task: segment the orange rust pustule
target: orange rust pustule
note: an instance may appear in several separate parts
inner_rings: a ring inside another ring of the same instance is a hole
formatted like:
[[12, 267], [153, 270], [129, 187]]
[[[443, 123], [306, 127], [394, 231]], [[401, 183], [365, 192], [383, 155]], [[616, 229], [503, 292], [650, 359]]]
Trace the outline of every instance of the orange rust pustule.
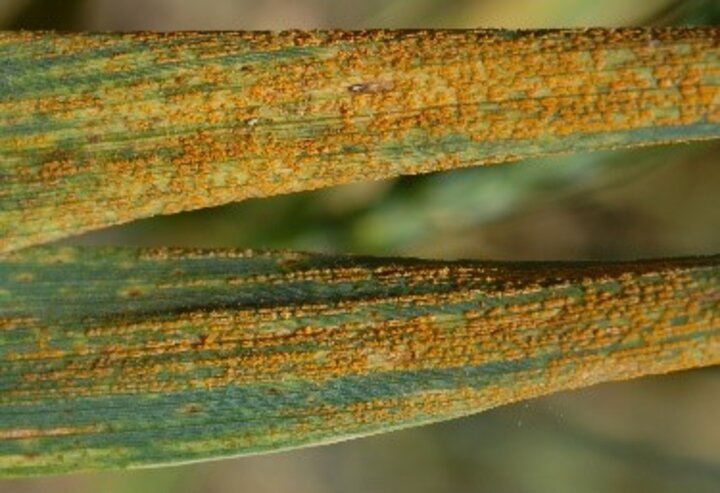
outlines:
[[[552, 382], [556, 370], [563, 379], [569, 367], [584, 375], [583, 360], [591, 365], [610, 347], [617, 362], [652, 359], [676, 346], [684, 348], [700, 328], [718, 329], [718, 280], [699, 282], [694, 273], [704, 262], [695, 259], [628, 264], [560, 266], [548, 263], [526, 268], [435, 262], [374, 265], [336, 262], [332, 268], [313, 265], [323, 257], [288, 253], [275, 255], [276, 265], [286, 265], [285, 271], [230, 277], [200, 277], [186, 273], [154, 285], [133, 274], [134, 281], [144, 286], [117, 289], [117, 298], [126, 299], [187, 296], [194, 292], [232, 293], [239, 289], [287, 289], [300, 283], [332, 290], [349, 286], [373, 286], [369, 295], [321, 302], [312, 300], [312, 287], [304, 303], [288, 302], [265, 307], [216, 308], [164, 313], [148, 316], [82, 322], [82, 343], [70, 347], [62, 341], [64, 334], [52, 332], [53, 319], [28, 319], [21, 312], [1, 325], [7, 330], [38, 331], [37, 347], [5, 352], [7, 368], [24, 369], [16, 387], [4, 394], [15, 399], [33, 399], [51, 395], [147, 394], [297, 380], [321, 383], [337, 378], [387, 372], [412, 372], [428, 369], [447, 369], [526, 361], [552, 354], [552, 365], [544, 369], [547, 380]], [[138, 253], [143, 263], [173, 263], [180, 253], [162, 251]], [[219, 252], [218, 261], [239, 262], [274, 257], [245, 252]], [[214, 252], [188, 252], [187, 259], [213, 259]], [[717, 334], [708, 335], [708, 347], [716, 360]]]
[[232, 201], [365, 180], [511, 160], [546, 153], [717, 137], [720, 133], [720, 37], [716, 28], [672, 29], [558, 30], [539, 33], [498, 31], [411, 31], [240, 33], [138, 33], [118, 35], [35, 33], [0, 33], [0, 53], [16, 70], [15, 82], [0, 97], [0, 165], [5, 182], [0, 197], [0, 252], [142, 217], [218, 205]]
[[49, 247], [16, 251], [0, 260], [0, 278], [5, 279], [0, 308], [0, 476], [127, 467], [268, 451], [325, 442], [456, 417], [511, 402], [598, 383], [720, 363], [720, 257], [613, 263], [537, 263], [452, 262], [315, 255], [290, 252], [100, 249]]

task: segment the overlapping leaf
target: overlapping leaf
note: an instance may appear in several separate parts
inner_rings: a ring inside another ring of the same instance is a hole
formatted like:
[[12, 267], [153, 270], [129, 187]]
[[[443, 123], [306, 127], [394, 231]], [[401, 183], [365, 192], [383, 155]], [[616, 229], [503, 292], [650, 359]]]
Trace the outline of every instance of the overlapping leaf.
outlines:
[[124, 34], [0, 33], [0, 374], [0, 474], [13, 476], [140, 466], [260, 452], [335, 440], [455, 417], [552, 391], [720, 363], [720, 259], [716, 257], [612, 264], [516, 264], [380, 259], [263, 252], [23, 247], [142, 217], [206, 207], [252, 197], [560, 152], [720, 137], [720, 32], [714, 28], [550, 31], [422, 31]]

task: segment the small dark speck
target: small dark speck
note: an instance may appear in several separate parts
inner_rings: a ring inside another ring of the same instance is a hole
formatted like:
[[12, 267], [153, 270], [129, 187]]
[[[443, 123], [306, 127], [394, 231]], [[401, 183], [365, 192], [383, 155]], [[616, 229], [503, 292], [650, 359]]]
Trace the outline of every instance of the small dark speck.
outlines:
[[205, 346], [208, 343], [209, 339], [209, 335], [205, 334], [201, 334], [198, 338], [197, 342], [195, 344], [196, 347], [201, 348]]
[[348, 87], [348, 91], [352, 93], [362, 94], [375, 93], [385, 92], [390, 90], [393, 88], [393, 84], [391, 82], [383, 81], [372, 81], [370, 82], [353, 84]]
[[202, 412], [203, 408], [200, 404], [191, 403], [187, 405], [182, 409], [183, 413], [187, 415], [193, 415]]
[[141, 289], [137, 288], [132, 288], [127, 291], [127, 296], [133, 298], [140, 297], [143, 293]]
[[349, 85], [348, 90], [351, 92], [355, 92], [359, 93], [364, 92], [368, 89], [366, 84], [354, 84], [350, 86]]

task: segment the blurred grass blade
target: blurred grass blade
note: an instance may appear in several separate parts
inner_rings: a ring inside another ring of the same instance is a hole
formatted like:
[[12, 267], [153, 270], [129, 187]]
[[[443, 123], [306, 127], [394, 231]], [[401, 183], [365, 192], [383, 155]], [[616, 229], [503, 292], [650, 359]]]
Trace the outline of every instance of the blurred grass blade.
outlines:
[[306, 254], [217, 251], [55, 248], [44, 247], [9, 254], [0, 265], [0, 475], [20, 476], [100, 469], [136, 467], [254, 453], [327, 442], [456, 417], [522, 399], [602, 382], [720, 363], [720, 257], [616, 263], [480, 263], [323, 256]]
[[139, 218], [223, 204], [232, 201], [358, 181], [516, 159], [559, 152], [642, 145], [718, 137], [720, 133], [720, 31], [715, 28], [666, 28], [656, 29], [513, 31], [430, 31], [63, 34], [44, 32], [0, 32], [0, 253]]

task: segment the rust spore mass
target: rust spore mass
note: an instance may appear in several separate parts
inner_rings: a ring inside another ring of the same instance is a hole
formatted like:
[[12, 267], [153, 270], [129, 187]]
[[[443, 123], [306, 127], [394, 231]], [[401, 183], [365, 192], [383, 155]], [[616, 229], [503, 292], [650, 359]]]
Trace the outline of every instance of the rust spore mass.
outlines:
[[140, 218], [350, 182], [501, 162], [554, 153], [720, 138], [720, 32], [717, 28], [528, 30], [524, 31], [477, 30], [222, 32], [96, 34], [0, 31], [0, 476], [27, 476], [86, 470], [142, 467], [307, 446], [448, 419], [560, 390], [720, 363], [720, 257], [601, 263], [515, 263], [375, 258], [245, 250], [86, 248], [35, 245], [90, 230]]
[[[150, 250], [51, 248], [17, 251], [0, 262], [6, 299], [0, 308], [0, 474], [25, 475], [40, 472], [127, 467], [232, 454], [245, 454], [334, 440], [460, 416], [515, 401], [592, 384], [720, 363], [720, 259], [715, 257], [621, 263], [507, 263], [347, 257], [237, 250]], [[148, 427], [144, 420], [155, 413], [163, 418]], [[77, 447], [93, 453], [72, 458]], [[70, 458], [57, 462], [58, 452]]]
[[0, 62], [5, 67], [0, 102], [0, 171], [4, 183], [0, 198], [0, 253], [139, 218], [214, 206], [251, 197], [261, 197], [358, 181], [500, 162], [551, 153], [710, 138], [720, 135], [720, 83], [718, 29], [607, 29], [524, 32], [485, 30], [459, 31], [357, 31], [83, 34], [0, 32]]

